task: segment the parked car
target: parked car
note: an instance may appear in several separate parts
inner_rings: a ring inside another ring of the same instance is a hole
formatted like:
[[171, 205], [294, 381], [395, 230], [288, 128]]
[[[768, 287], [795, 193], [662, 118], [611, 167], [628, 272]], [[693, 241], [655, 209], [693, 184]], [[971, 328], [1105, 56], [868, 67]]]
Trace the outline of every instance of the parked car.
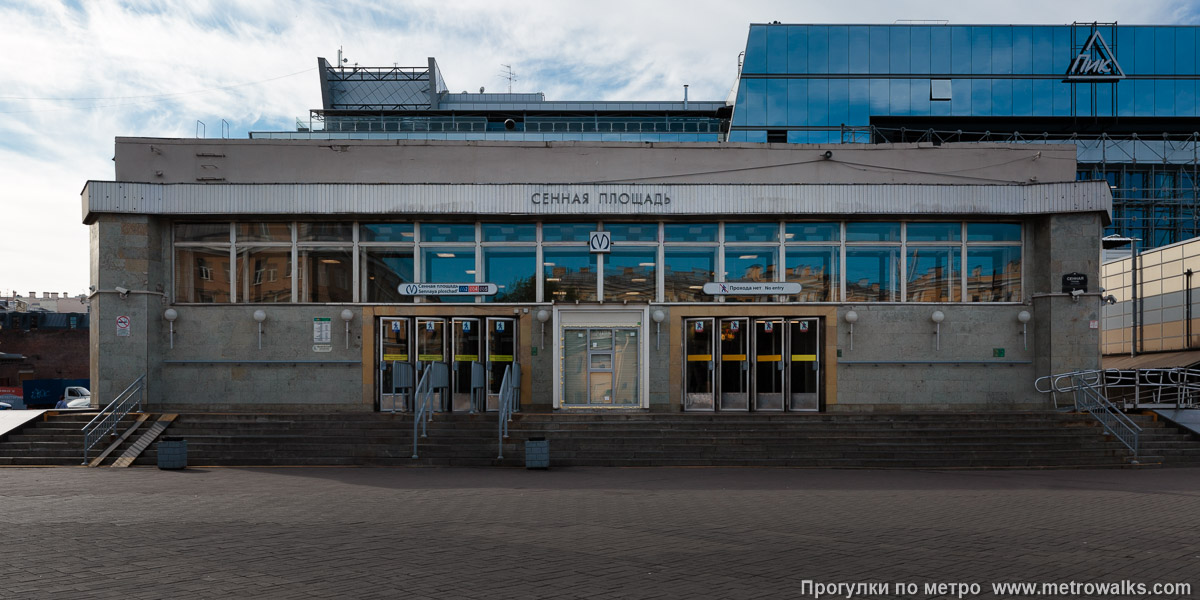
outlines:
[[68, 386], [65, 389], [62, 397], [56, 405], [55, 409], [74, 408], [91, 408], [90, 390], [81, 386]]

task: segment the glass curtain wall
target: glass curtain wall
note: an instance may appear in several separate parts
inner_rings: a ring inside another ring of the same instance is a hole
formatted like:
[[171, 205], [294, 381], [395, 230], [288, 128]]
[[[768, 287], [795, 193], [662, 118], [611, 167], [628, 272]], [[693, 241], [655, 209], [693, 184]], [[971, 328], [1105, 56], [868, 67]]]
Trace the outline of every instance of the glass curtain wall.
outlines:
[[[237, 303], [574, 302], [809, 302], [1019, 302], [1022, 298], [1022, 226], [1018, 223], [860, 221], [655, 223], [644, 223], [343, 223], [267, 222], [179, 223], [174, 227], [175, 298], [178, 303]], [[727, 282], [799, 282], [799, 295], [711, 296], [703, 292], [704, 283]], [[400, 292], [404, 283], [496, 283], [496, 296], [417, 297]], [[614, 245], [608, 254], [591, 253], [586, 245], [590, 232], [604, 229], [612, 235]]]

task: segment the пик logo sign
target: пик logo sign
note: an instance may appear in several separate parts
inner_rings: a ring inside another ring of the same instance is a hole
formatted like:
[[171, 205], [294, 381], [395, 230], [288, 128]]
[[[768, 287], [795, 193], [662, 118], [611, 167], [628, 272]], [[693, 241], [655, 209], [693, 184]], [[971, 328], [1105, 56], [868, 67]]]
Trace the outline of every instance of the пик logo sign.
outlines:
[[1066, 73], [1066, 80], [1071, 81], [1078, 81], [1115, 80], [1122, 79], [1126, 76], [1099, 31], [1094, 31], [1081, 51], [1073, 59]]

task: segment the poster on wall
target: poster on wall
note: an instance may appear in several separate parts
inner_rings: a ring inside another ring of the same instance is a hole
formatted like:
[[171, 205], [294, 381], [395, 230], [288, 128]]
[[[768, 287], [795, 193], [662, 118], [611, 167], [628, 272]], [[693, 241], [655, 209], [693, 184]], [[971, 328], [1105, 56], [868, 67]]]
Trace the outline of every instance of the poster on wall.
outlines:
[[119, 337], [126, 337], [130, 336], [131, 330], [131, 321], [129, 316], [122, 315], [116, 318], [116, 335]]

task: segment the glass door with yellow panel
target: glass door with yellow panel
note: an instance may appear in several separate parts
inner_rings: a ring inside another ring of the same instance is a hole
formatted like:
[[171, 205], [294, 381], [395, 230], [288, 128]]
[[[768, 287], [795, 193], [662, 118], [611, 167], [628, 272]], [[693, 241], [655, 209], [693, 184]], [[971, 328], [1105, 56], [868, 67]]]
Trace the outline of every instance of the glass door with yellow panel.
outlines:
[[725, 411], [749, 411], [749, 341], [750, 335], [749, 318], [727, 318], [720, 321], [720, 336], [717, 374], [719, 395], [719, 409]]
[[819, 320], [814, 317], [788, 320], [787, 352], [785, 356], [787, 365], [788, 411], [819, 411], [820, 356], [819, 337]]
[[784, 349], [785, 345], [785, 320], [781, 318], [754, 319], [753, 352], [752, 356], [754, 411], [784, 411], [785, 379]]
[[684, 386], [683, 409], [689, 411], [713, 411], [715, 406], [714, 333], [714, 318], [694, 318], [684, 320]]

